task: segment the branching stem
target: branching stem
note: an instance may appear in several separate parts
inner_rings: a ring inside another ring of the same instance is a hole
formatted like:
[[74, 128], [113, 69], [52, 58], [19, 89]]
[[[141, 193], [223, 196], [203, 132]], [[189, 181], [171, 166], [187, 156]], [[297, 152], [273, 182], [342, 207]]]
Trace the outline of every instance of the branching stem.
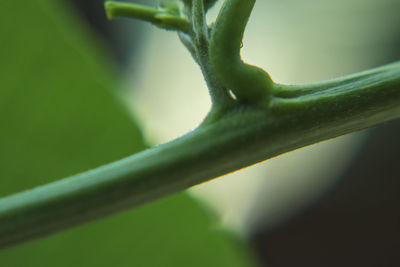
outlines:
[[[213, 109], [202, 125], [192, 132], [176, 140], [93, 170], [24, 192], [0, 199], [0, 248], [5, 248], [113, 214], [185, 189], [214, 178], [304, 146], [376, 125], [391, 120], [400, 118], [400, 62], [334, 80], [309, 85], [293, 86], [274, 84], [263, 70], [246, 64], [240, 60], [240, 45], [247, 19], [256, 0], [227, 0], [213, 28], [211, 40], [207, 37], [209, 32], [205, 26], [204, 11], [217, 1], [184, 0], [186, 10], [190, 7], [190, 14], [187, 28], [179, 29], [182, 38], [202, 69], [213, 99]], [[159, 24], [157, 9], [134, 7], [110, 2], [105, 5], [111, 16], [131, 16]], [[228, 90], [233, 90], [238, 99], [234, 99], [228, 95]], [[204, 7], [201, 3], [210, 5]]]

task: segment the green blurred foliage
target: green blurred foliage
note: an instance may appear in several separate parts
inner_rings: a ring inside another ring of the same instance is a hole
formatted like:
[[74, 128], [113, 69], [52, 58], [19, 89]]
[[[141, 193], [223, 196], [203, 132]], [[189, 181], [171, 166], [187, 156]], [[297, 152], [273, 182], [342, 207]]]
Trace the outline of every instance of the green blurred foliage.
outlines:
[[[110, 65], [96, 42], [70, 9], [56, 1], [46, 0], [26, 1], [0, 1], [0, 8], [3, 12], [0, 20], [0, 197], [42, 184], [116, 160], [145, 148], [138, 128], [116, 97], [116, 83], [111, 74]], [[180, 194], [125, 213], [17, 247], [0, 252], [0, 266], [7, 266], [153, 266], [253, 266], [254, 262], [247, 249], [233, 237], [217, 228], [211, 216], [185, 194]]]

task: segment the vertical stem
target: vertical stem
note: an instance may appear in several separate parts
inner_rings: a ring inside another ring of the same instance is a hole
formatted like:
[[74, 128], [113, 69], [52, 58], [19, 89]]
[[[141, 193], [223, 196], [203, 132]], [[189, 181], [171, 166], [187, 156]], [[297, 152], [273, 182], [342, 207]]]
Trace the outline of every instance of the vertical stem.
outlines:
[[192, 14], [193, 26], [195, 34], [195, 38], [198, 39], [203, 38], [201, 37], [206, 37], [206, 33], [207, 27], [205, 15], [204, 4], [205, 3], [201, 0], [194, 0], [193, 3]]
[[193, 40], [194, 38], [195, 45], [197, 52], [197, 59], [205, 79], [210, 92], [211, 99], [213, 107], [213, 111], [218, 110], [224, 110], [228, 107], [233, 105], [234, 101], [229, 94], [228, 89], [219, 83], [213, 72], [211, 68], [209, 52], [209, 31], [208, 26], [206, 20], [204, 2], [203, 0], [194, 0], [192, 5]]
[[214, 26], [210, 43], [210, 60], [212, 68], [217, 78], [224, 86], [233, 91], [236, 96], [243, 102], [249, 102], [253, 103], [260, 102], [264, 102], [268, 97], [270, 88], [272, 87], [272, 82], [268, 74], [263, 70], [257, 67], [244, 63], [241, 58], [240, 51], [244, 33], [249, 17], [255, 4], [255, 0], [226, 0], [219, 14]]

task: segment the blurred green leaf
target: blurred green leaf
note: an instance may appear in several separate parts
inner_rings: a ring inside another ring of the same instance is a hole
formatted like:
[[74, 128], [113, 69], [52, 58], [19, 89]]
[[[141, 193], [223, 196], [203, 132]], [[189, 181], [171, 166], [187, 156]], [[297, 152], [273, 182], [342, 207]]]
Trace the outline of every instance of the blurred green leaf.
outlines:
[[[70, 10], [57, 1], [43, 0], [26, 1], [1, 1], [0, 8], [3, 12], [0, 20], [0, 197], [92, 168], [144, 149], [140, 131], [115, 96], [115, 81], [110, 73], [110, 65], [92, 37]], [[119, 215], [11, 249], [0, 252], [0, 266], [86, 266], [253, 266], [254, 262], [243, 245], [228, 234], [212, 226], [213, 218], [184, 193]]]

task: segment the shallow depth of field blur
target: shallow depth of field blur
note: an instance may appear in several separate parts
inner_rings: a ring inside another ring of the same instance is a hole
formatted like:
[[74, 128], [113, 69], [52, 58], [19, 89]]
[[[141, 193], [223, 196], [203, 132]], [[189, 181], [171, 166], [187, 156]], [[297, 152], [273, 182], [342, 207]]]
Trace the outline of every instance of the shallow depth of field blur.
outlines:
[[[5, 262], [5, 266], [55, 266], [56, 258], [63, 256], [76, 266], [145, 266], [233, 266], [232, 262], [238, 266], [400, 266], [400, 213], [398, 207], [400, 188], [398, 160], [400, 123], [395, 121], [378, 127], [304, 148], [198, 186], [189, 190], [190, 196], [177, 196], [190, 199], [190, 204], [178, 204], [166, 211], [170, 203], [157, 205], [155, 213], [149, 208], [143, 210], [140, 218], [131, 223], [121, 217], [107, 226], [98, 226], [89, 236], [81, 235], [85, 240], [80, 250], [81, 239], [62, 234], [47, 243], [36, 242], [0, 253], [0, 262]], [[16, 9], [25, 3], [0, 4], [0, 9], [9, 14], [7, 18], [0, 18], [0, 66], [0, 109], [1, 135], [0, 160], [0, 196], [37, 185], [33, 178], [28, 181], [22, 178], [35, 172], [35, 177], [48, 176], [42, 183], [94, 167], [180, 136], [195, 128], [211, 108], [208, 92], [199, 69], [174, 32], [158, 29], [147, 23], [126, 19], [106, 21], [102, 1], [59, 1], [67, 16], [54, 14], [52, 19], [70, 20], [65, 27], [76, 27], [89, 38], [95, 52], [66, 45], [66, 50], [72, 48], [76, 57], [86, 64], [88, 53], [101, 60], [81, 67], [55, 53], [51, 55], [53, 39], [49, 37], [46, 48], [39, 45], [33, 49], [29, 39], [19, 40], [18, 30], [25, 28], [27, 33], [20, 38], [45, 38], [48, 28], [40, 28], [41, 35], [28, 34], [32, 14], [15, 15]], [[242, 56], [246, 62], [265, 68], [278, 83], [300, 84], [329, 79], [400, 60], [400, 0], [258, 0], [243, 40]], [[68, 86], [80, 86], [90, 73], [92, 92], [77, 91], [72, 97], [59, 96], [71, 110], [63, 112], [63, 106], [51, 107], [54, 91], [37, 95], [34, 88], [19, 93], [28, 104], [20, 104], [18, 110], [7, 104], [16, 101], [18, 92], [5, 90], [7, 85], [21, 84], [21, 88], [46, 84], [58, 78], [64, 82], [63, 94], [68, 95]], [[117, 126], [110, 112], [101, 109], [108, 99], [105, 95], [93, 105], [91, 94], [96, 94], [96, 86], [111, 88], [123, 104], [121, 109], [126, 117], [118, 119]], [[29, 5], [47, 14], [49, 0], [34, 0]], [[30, 49], [37, 52], [28, 63], [26, 58], [15, 59], [11, 56]], [[31, 133], [38, 135], [63, 135], [56, 141], [33, 138]], [[56, 146], [72, 138], [76, 146], [60, 150]], [[215, 19], [222, 0], [210, 11], [209, 20]], [[103, 242], [116, 245], [106, 247], [89, 249], [90, 243], [97, 244]], [[178, 208], [185, 210], [203, 209], [197, 213], [183, 215]], [[192, 246], [190, 252], [179, 260], [179, 251]], [[62, 172], [63, 164], [75, 164], [76, 168]], [[78, 124], [68, 115], [70, 111], [83, 120]], [[108, 67], [100, 72], [90, 64], [103, 64]], [[50, 253], [56, 255], [53, 260], [44, 261], [40, 258]], [[114, 236], [111, 227], [123, 229], [124, 233]], [[125, 121], [138, 125], [125, 132]], [[60, 64], [59, 72], [53, 71], [49, 62]], [[80, 68], [71, 79], [67, 72], [72, 68]], [[157, 1], [138, 0], [134, 2], [152, 5]], [[11, 182], [1, 179], [11, 174], [16, 176]], [[132, 135], [139, 140], [125, 146]], [[71, 243], [61, 252], [55, 244], [63, 245]], [[85, 123], [94, 118], [100, 122], [95, 125]], [[37, 153], [45, 155], [42, 161], [35, 159]], [[148, 220], [159, 220], [157, 226], [152, 226]], [[24, 169], [25, 161], [32, 165], [28, 171]], [[121, 238], [131, 235], [131, 239], [121, 242]], [[61, 37], [63, 27], [58, 27], [57, 32]], [[203, 255], [213, 260], [196, 259]], [[184, 233], [175, 240], [174, 233]], [[16, 51], [3, 51], [9, 47]], [[202, 252], [207, 245], [211, 249]], [[104, 157], [95, 157], [104, 152]], [[88, 159], [84, 165], [81, 159]]]

